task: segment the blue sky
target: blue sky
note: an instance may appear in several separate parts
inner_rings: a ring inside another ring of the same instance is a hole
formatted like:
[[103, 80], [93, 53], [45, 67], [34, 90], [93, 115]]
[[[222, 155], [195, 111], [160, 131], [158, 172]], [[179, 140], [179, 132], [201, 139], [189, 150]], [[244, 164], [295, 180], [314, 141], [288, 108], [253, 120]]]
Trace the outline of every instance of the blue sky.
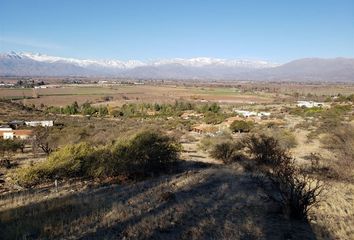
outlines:
[[229, 0], [84, 0], [0, 0], [0, 52], [19, 51], [39, 52], [44, 54], [68, 57], [100, 59], [133, 59], [148, 60], [180, 57], [184, 58], [204, 56], [208, 57], [262, 59], [278, 62], [283, 62], [302, 57], [354, 57], [354, 0]]

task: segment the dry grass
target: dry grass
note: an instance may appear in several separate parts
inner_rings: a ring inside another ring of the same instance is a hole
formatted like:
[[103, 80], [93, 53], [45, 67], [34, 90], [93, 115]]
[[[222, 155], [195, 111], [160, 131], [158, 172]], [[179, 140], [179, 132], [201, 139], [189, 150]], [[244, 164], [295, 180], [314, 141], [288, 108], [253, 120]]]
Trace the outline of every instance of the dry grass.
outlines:
[[[313, 210], [311, 215], [312, 219], [311, 224], [315, 232], [319, 239], [354, 239], [354, 184], [337, 182], [335, 181], [328, 181], [326, 184], [329, 186], [328, 191], [325, 196], [323, 196], [322, 202]], [[327, 231], [323, 231], [323, 227], [327, 229]]]
[[[294, 222], [283, 218], [278, 209], [273, 203], [264, 201], [265, 193], [240, 167], [233, 168], [225, 167], [214, 167], [197, 170], [192, 170], [173, 176], [167, 176], [134, 184], [123, 186], [115, 185], [76, 192], [69, 192], [60, 196], [61, 193], [54, 193], [40, 194], [32, 200], [11, 204], [1, 205], [0, 212], [2, 239], [26, 238], [57, 238], [110, 239], [114, 238], [137, 239], [255, 239], [265, 238], [270, 239], [299, 238], [316, 239], [310, 225], [306, 222]], [[8, 201], [12, 196], [3, 197], [1, 202]]]

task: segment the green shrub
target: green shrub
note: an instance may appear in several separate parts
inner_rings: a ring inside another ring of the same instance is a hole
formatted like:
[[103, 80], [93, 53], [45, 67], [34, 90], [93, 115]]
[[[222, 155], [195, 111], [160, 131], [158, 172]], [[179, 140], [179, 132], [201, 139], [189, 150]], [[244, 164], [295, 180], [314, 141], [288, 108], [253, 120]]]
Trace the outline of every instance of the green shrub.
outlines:
[[108, 145], [103, 147], [95, 148], [86, 143], [81, 143], [72, 145], [68, 145], [52, 153], [47, 160], [34, 165], [19, 169], [15, 174], [18, 183], [23, 186], [29, 186], [57, 178], [71, 178], [75, 177], [94, 178], [99, 178], [122, 175], [137, 176], [144, 176], [153, 175], [172, 170], [176, 165], [179, 158], [179, 154], [181, 147], [175, 140], [156, 131], [145, 131], [136, 135], [132, 138], [118, 141], [115, 145]]
[[239, 150], [241, 150], [243, 146], [238, 143], [228, 142], [222, 142], [224, 143], [215, 144], [210, 152], [211, 157], [221, 160], [226, 164], [231, 163], [239, 158], [240, 156]]
[[41, 181], [45, 181], [49, 179], [60, 178], [74, 177], [78, 177], [87, 176], [87, 174], [84, 170], [83, 166], [85, 165], [84, 163], [87, 159], [94, 151], [92, 147], [86, 143], [80, 143], [73, 145], [68, 145], [51, 154], [46, 161], [41, 162], [36, 164], [32, 166], [26, 167], [18, 170], [17, 177], [19, 184], [25, 186], [37, 184]]
[[23, 150], [24, 148], [24, 142], [18, 140], [6, 139], [0, 139], [0, 155], [3, 156], [4, 156], [6, 152], [15, 152], [20, 149]]
[[205, 112], [205, 116], [204, 119], [205, 123], [210, 124], [219, 124], [225, 120], [226, 118], [226, 116], [224, 114], [211, 112], [207, 112], [206, 114]]
[[250, 121], [236, 120], [230, 125], [231, 132], [248, 132], [254, 127], [254, 123]]
[[125, 143], [120, 141], [115, 146], [113, 152], [114, 157], [122, 161], [122, 170], [131, 175], [142, 175], [157, 174], [169, 171], [174, 167], [175, 167], [179, 158], [179, 154], [181, 147], [179, 143], [167, 136], [165, 136], [158, 132], [148, 131], [143, 131]]

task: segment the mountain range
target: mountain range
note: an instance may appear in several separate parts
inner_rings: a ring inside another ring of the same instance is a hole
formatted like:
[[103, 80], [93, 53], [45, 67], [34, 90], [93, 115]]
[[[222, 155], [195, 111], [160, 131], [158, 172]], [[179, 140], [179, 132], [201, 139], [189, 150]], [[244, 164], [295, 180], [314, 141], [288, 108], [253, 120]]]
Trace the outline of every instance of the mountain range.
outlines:
[[0, 76], [105, 76], [144, 79], [189, 79], [212, 80], [254, 80], [277, 81], [311, 81], [334, 82], [354, 82], [354, 59], [348, 58], [334, 58], [330, 59], [312, 58], [307, 58], [295, 60], [284, 64], [273, 63], [265, 61], [243, 60], [244, 59], [233, 60], [201, 57], [188, 59], [178, 58], [144, 62], [135, 60], [126, 61], [112, 60], [81, 60], [73, 58], [67, 58], [51, 56], [41, 54], [8, 52], [0, 55]]

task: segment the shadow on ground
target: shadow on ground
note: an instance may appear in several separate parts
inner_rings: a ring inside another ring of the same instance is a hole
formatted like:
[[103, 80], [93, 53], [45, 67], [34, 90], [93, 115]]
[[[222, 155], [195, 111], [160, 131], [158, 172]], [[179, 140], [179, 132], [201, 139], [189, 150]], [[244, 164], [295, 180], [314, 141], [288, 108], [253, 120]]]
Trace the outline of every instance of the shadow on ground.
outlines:
[[76, 239], [204, 239], [317, 239], [309, 223], [305, 221], [291, 221], [284, 218], [278, 206], [266, 199], [264, 192], [252, 179], [249, 175], [236, 167], [218, 166], [199, 166], [195, 167], [187, 171], [173, 175], [161, 177], [123, 186], [111, 186], [74, 193], [48, 200], [44, 198], [34, 203], [7, 210], [0, 210], [0, 217], [1, 239], [71, 238]]

